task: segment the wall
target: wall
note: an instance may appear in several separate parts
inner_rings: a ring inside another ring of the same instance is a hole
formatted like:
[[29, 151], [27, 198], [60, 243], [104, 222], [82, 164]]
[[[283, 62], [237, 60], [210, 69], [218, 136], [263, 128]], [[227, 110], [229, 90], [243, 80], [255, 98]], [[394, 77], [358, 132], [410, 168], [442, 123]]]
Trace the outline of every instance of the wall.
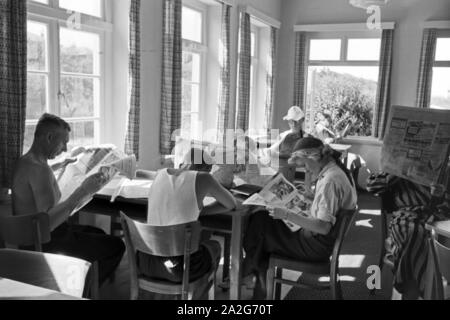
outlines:
[[[395, 105], [414, 106], [415, 102], [420, 52], [422, 36], [422, 22], [429, 20], [450, 20], [450, 0], [391, 0], [386, 7], [382, 8], [381, 13], [382, 21], [391, 22], [396, 22], [391, 93], [391, 103]], [[281, 18], [283, 24], [281, 29], [279, 61], [275, 117], [275, 124], [280, 127], [286, 127], [281, 119], [293, 102], [293, 88], [294, 48], [295, 43], [294, 38], [293, 26], [297, 24], [360, 23], [365, 22], [368, 16], [363, 9], [355, 8], [350, 5], [348, 0], [283, 0]], [[361, 154], [368, 164], [371, 170], [375, 171], [379, 170], [380, 145], [354, 143], [353, 152]]]

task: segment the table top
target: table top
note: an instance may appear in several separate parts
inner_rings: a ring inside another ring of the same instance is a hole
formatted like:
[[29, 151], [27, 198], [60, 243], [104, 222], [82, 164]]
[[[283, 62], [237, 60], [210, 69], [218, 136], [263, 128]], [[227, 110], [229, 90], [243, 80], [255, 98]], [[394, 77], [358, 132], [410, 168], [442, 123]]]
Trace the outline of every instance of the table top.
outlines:
[[77, 297], [71, 296], [54, 291], [39, 287], [8, 279], [4, 278], [0, 278], [0, 300], [86, 300]]
[[334, 150], [342, 152], [347, 151], [352, 147], [352, 145], [336, 144], [330, 144], [330, 145]]

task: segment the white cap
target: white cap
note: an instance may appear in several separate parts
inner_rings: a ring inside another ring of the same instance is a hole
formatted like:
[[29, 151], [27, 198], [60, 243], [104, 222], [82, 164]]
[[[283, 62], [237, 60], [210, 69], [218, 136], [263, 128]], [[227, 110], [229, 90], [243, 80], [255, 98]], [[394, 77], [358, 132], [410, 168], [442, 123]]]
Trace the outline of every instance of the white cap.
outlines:
[[288, 113], [283, 119], [287, 121], [291, 120], [295, 121], [299, 121], [305, 117], [304, 113], [299, 106], [293, 106], [289, 109]]

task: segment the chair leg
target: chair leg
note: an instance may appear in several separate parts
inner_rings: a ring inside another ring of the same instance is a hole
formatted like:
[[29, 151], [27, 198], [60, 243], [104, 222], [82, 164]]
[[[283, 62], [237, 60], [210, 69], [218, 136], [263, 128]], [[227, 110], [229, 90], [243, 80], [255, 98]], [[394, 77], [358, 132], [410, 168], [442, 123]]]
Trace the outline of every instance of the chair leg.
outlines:
[[332, 300], [343, 300], [342, 290], [341, 285], [341, 283], [342, 282], [334, 280], [336, 281], [332, 281], [330, 285], [331, 286], [331, 290]]
[[[378, 265], [380, 269], [380, 272], [382, 272], [384, 265], [384, 260], [386, 253], [386, 247], [385, 247], [387, 235], [387, 218], [385, 210], [381, 210], [381, 217], [380, 221], [381, 227], [381, 241]], [[371, 295], [375, 295], [377, 289], [373, 289], [369, 291]]]
[[224, 237], [224, 260], [222, 277], [222, 281], [225, 282], [229, 280], [230, 259], [231, 236], [227, 234]]
[[267, 294], [266, 299], [269, 300], [273, 300], [274, 298], [274, 284], [275, 268], [269, 268], [267, 271], [266, 283], [267, 289]]
[[[275, 300], [281, 300], [281, 283], [276, 282], [274, 286]], [[278, 279], [282, 279], [282, 268], [276, 268], [275, 273], [275, 278]]]

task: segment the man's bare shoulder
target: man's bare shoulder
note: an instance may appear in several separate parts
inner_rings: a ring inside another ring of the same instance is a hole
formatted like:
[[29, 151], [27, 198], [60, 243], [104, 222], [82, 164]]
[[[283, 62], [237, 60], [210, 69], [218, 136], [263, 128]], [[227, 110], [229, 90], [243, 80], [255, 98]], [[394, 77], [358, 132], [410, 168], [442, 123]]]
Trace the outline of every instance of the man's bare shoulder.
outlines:
[[45, 164], [40, 163], [36, 161], [31, 157], [27, 155], [23, 155], [18, 161], [16, 165], [14, 174], [15, 178], [21, 179], [25, 178], [28, 180], [36, 178], [50, 177], [52, 172], [49, 166]]

